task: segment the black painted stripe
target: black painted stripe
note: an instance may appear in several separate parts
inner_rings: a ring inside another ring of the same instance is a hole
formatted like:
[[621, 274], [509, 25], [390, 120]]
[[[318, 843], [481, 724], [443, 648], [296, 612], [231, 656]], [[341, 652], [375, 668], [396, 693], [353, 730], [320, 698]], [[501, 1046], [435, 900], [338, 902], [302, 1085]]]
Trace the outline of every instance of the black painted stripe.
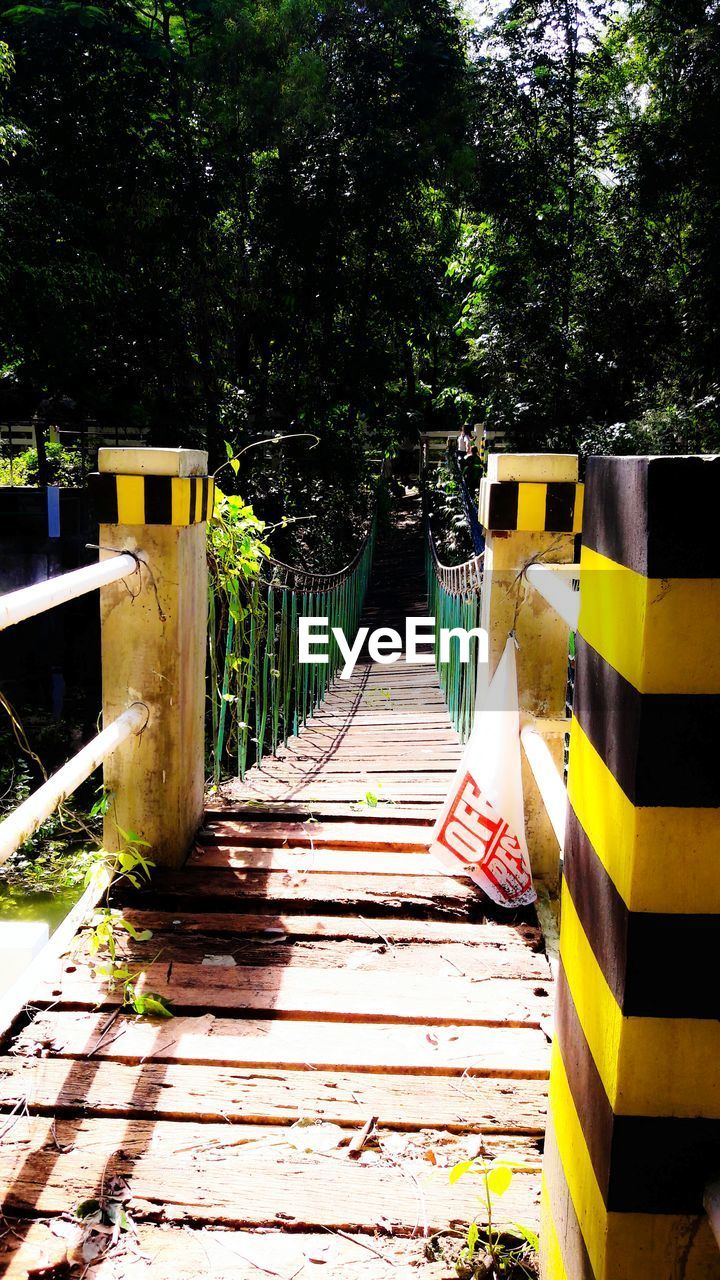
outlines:
[[209, 518], [208, 505], [208, 500], [209, 478], [206, 476], [202, 478], [201, 514], [201, 518], [204, 522]]
[[554, 1015], [555, 1031], [570, 1089], [583, 1132], [588, 1152], [603, 1200], [607, 1204], [610, 1179], [613, 1136], [615, 1116], [595, 1063], [576, 1010], [563, 965], [560, 960], [556, 988], [556, 999]]
[[627, 1016], [669, 1017], [720, 1020], [720, 992], [717, 979], [718, 957], [720, 953], [720, 916], [711, 914], [698, 915], [641, 913], [630, 913], [628, 928], [628, 965], [623, 1006]]
[[616, 1117], [612, 1160], [613, 1164], [608, 1201], [609, 1212], [704, 1215], [703, 1197], [706, 1183], [717, 1176], [720, 1150], [720, 1121], [701, 1118], [645, 1117], [621, 1117]]
[[157, 524], [168, 525], [172, 523], [172, 476], [145, 476], [144, 484], [145, 522], [149, 524]]
[[717, 1172], [720, 1149], [720, 1120], [701, 1118], [654, 1117], [614, 1115], [583, 1032], [563, 970], [560, 965], [557, 985], [556, 1030], [569, 1085], [601, 1193], [609, 1212], [661, 1214], [702, 1214], [704, 1186]]
[[627, 937], [630, 914], [614, 883], [595, 852], [571, 805], [568, 805], [563, 866], [565, 880], [583, 929], [597, 961], [620, 1008], [624, 1006], [627, 965]]
[[519, 482], [507, 481], [500, 483], [493, 483], [490, 487], [490, 497], [488, 517], [488, 528], [494, 531], [513, 530], [517, 529], [518, 514]]
[[569, 806], [566, 833], [564, 867], [566, 882], [586, 937], [614, 997], [625, 1016], [706, 1019], [720, 1019], [720, 989], [717, 982], [717, 958], [720, 953], [720, 914], [677, 914], [630, 912], [593, 848], [574, 812]]
[[197, 483], [197, 477], [190, 477], [190, 502], [189, 523], [193, 525], [196, 521], [196, 513]]
[[[574, 714], [590, 741], [631, 802], [637, 806], [720, 807], [720, 769], [718, 765], [717, 735], [720, 722], [720, 695], [641, 694], [578, 634], [576, 640], [576, 668]], [[679, 636], [678, 662], [682, 662], [682, 644]]]
[[557, 1232], [565, 1269], [568, 1280], [597, 1280], [569, 1191], [556, 1141], [551, 1114], [548, 1118], [545, 1140], [545, 1155], [543, 1167], [550, 1211]]
[[93, 473], [88, 476], [89, 493], [97, 522], [101, 524], [118, 524], [118, 515], [117, 477], [113, 474], [101, 473]]
[[547, 487], [545, 523], [544, 527], [546, 531], [555, 532], [573, 532], [577, 485], [572, 482], [548, 482]]
[[718, 510], [720, 503], [720, 457], [670, 457], [626, 458], [594, 457], [588, 461], [583, 526], [583, 545], [645, 576], [652, 578], [711, 578], [720, 576], [720, 539], [717, 532]]

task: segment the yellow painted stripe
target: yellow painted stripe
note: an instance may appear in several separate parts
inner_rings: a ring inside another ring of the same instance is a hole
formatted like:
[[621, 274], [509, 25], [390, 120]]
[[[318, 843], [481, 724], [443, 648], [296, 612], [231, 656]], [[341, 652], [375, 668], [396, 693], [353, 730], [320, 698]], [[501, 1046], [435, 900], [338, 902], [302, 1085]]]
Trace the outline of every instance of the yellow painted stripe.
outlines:
[[208, 480], [208, 501], [206, 517], [209, 520], [213, 518], [215, 501], [215, 484], [214, 479], [210, 477]]
[[144, 478], [140, 476], [125, 476], [117, 475], [118, 524], [136, 525], [145, 523], [144, 484]]
[[577, 484], [576, 490], [574, 514], [573, 533], [577, 534], [582, 532], [582, 525], [584, 505], [584, 490], [585, 486], [582, 484]]
[[194, 523], [201, 523], [204, 517], [202, 500], [203, 496], [203, 488], [202, 479], [198, 478], [196, 485]]
[[187, 525], [190, 521], [190, 482], [186, 479], [173, 477], [172, 482], [172, 525]]
[[716, 1065], [720, 1060], [720, 1024], [719, 1020], [636, 1017], [624, 1017], [605, 979], [583, 929], [567, 886], [563, 883], [560, 953], [575, 1009], [614, 1113], [624, 1115], [720, 1118], [720, 1079]]
[[684, 1280], [720, 1280], [720, 1253], [707, 1219], [684, 1215], [666, 1215], [610, 1213], [608, 1220], [608, 1254], [605, 1280], [663, 1280], [667, 1277], [680, 1277]]
[[606, 1247], [607, 1210], [595, 1175], [582, 1128], [574, 1103], [558, 1042], [553, 1043], [549, 1092], [549, 1106], [558, 1150], [562, 1164], [568, 1189], [593, 1269], [598, 1280], [604, 1276], [604, 1262]]
[[546, 515], [547, 484], [543, 483], [520, 483], [518, 489], [517, 531], [545, 531]]
[[581, 825], [601, 862], [630, 910], [677, 914], [720, 912], [720, 880], [717, 851], [720, 847], [720, 808], [634, 807], [574, 717], [571, 724], [568, 782], [568, 798]]
[[720, 628], [720, 579], [649, 579], [585, 547], [581, 554], [581, 595], [579, 631], [588, 643], [641, 693], [680, 693], [697, 694], [720, 693], [720, 645], [716, 642]]
[[541, 1182], [541, 1228], [540, 1232], [542, 1261], [542, 1272], [543, 1280], [568, 1280], [559, 1239], [554, 1220], [550, 1197], [544, 1173]]

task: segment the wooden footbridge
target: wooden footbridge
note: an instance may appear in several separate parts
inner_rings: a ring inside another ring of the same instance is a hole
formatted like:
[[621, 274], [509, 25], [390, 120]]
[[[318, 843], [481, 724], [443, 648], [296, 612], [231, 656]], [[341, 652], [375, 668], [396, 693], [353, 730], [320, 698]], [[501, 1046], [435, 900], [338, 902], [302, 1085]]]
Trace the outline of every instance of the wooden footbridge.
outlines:
[[[497, 1220], [538, 1228], [554, 998], [552, 969], [535, 911], [501, 916], [468, 880], [445, 873], [427, 854], [429, 831], [462, 752], [434, 665], [378, 664], [365, 653], [349, 681], [335, 680], [311, 716], [276, 752], [205, 800], [203, 821], [186, 862], [157, 870], [150, 886], [122, 893], [127, 970], [142, 973], [141, 988], [170, 1002], [172, 1019], [137, 1018], [96, 973], [85, 924], [72, 920], [49, 956], [30, 967], [19, 1008], [4, 1007], [0, 1086], [0, 1178], [5, 1203], [0, 1261], [9, 1277], [284, 1277], [451, 1277], [442, 1247], [483, 1211], [472, 1178], [450, 1185], [449, 1169], [462, 1159], [500, 1157], [516, 1170]], [[587, 814], [586, 770], [605, 781], [609, 821], [630, 823], [609, 782], [621, 766], [598, 728], [597, 684], [587, 682], [581, 634], [574, 741], [578, 759], [566, 848], [566, 898], [549, 1138], [543, 1198], [543, 1267], [550, 1280], [718, 1280], [720, 1265], [701, 1200], [711, 1182], [716, 1102], [696, 1049], [692, 1069], [699, 1099], [687, 1121], [682, 1083], [653, 1085], [646, 1065], [641, 1086], [623, 1085], [622, 1071], [639, 1068], [622, 1030], [636, 1036], [652, 1004], [634, 978], [626, 1015], [620, 975], [639, 961], [625, 949], [579, 819], [590, 827], [597, 860], [621, 886], [631, 931], [664, 910], [665, 928], [673, 929], [672, 904], [641, 889], [642, 850], [619, 868]], [[545, 788], [547, 757], [561, 762], [568, 627], [577, 625], [571, 587], [558, 579], [543, 594], [561, 605], [560, 619], [524, 578], [519, 609], [517, 562], [571, 561], [580, 491], [555, 492], [551, 481], [504, 479], [505, 494], [488, 487], [484, 520], [498, 578], [485, 586], [492, 653], [514, 622], [521, 647], [521, 698], [547, 742], [525, 779], [529, 843], [540, 879], [556, 888], [557, 844], [546, 812], [556, 804], [558, 781]], [[364, 615], [369, 624], [391, 626], [428, 610], [418, 513], [401, 506], [378, 546]], [[146, 747], [161, 694], [148, 690], [141, 702], [150, 719], [139, 726], [126, 666], [104, 693], [116, 713], [111, 773], [126, 811], [143, 804], [127, 794], [136, 752]], [[161, 559], [201, 525], [200, 497], [190, 496], [188, 512], [199, 518], [147, 536], [167, 620]], [[626, 652], [610, 654], [607, 625], [614, 582], [603, 580], [601, 609], [589, 608], [584, 622], [605, 661], [628, 671]], [[193, 835], [192, 786], [164, 718], [167, 769], [187, 778], [170, 821], [174, 841], [184, 821]], [[627, 523], [616, 542], [595, 521], [590, 554], [613, 551], [622, 577], [637, 526]], [[654, 1002], [651, 1046], [669, 1048], [680, 1009]], [[188, 715], [186, 639], [162, 636], [182, 650], [174, 716]], [[662, 1176], [642, 1147], [656, 1125], [668, 1142]], [[110, 645], [119, 595], [104, 596], [104, 645]], [[137, 557], [141, 547], [118, 522], [115, 547]], [[195, 588], [187, 580], [175, 603], [181, 623]], [[658, 560], [627, 570], [653, 586]], [[126, 626], [148, 627], [156, 601]], [[607, 1026], [623, 1025], [602, 1043], [599, 998]], [[582, 895], [581, 875], [593, 876], [595, 900]], [[678, 910], [707, 912], [690, 893]], [[673, 1174], [674, 1142], [682, 1148], [680, 1172]], [[624, 611], [635, 608], [625, 577]]]

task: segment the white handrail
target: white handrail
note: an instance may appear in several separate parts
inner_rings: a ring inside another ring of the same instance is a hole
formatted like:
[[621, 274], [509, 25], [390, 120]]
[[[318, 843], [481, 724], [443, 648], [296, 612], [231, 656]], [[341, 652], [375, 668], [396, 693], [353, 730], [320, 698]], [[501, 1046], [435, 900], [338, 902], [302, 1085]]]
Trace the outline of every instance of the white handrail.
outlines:
[[566, 565], [544, 564], [532, 564], [524, 571], [528, 581], [567, 624], [571, 631], [577, 631], [580, 608], [580, 597], [578, 587], [573, 584], [579, 583], [580, 566], [576, 564]]
[[533, 725], [525, 725], [521, 731], [521, 741], [561, 851], [564, 846], [567, 805], [567, 791], [554, 759], [541, 733]]
[[9, 815], [0, 825], [0, 866], [21, 846], [66, 798], [123, 742], [133, 733], [139, 733], [147, 724], [148, 712], [144, 704], [135, 702], [129, 707]]
[[10, 626], [125, 577], [139, 570], [136, 557], [128, 553], [122, 553], [108, 559], [18, 590], [0, 596], [0, 631]]

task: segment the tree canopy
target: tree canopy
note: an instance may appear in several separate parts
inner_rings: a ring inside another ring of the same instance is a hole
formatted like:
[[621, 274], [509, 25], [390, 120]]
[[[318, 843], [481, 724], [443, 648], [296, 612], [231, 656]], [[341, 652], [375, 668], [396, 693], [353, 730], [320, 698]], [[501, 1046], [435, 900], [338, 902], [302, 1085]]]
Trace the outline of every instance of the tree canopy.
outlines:
[[308, 431], [321, 439], [312, 461], [299, 447], [276, 469], [286, 491], [298, 468], [309, 468], [320, 485], [333, 475], [351, 491], [364, 455], [427, 424], [450, 429], [463, 420], [502, 427], [521, 448], [692, 449], [718, 446], [720, 230], [720, 5], [696, 0], [510, 0], [490, 22], [475, 23], [451, 0], [38, 0], [5, 9], [0, 19], [0, 370], [0, 417], [54, 398], [73, 404], [80, 415], [147, 427], [155, 443], [206, 443], [218, 463], [227, 439], [240, 446], [263, 431]]

